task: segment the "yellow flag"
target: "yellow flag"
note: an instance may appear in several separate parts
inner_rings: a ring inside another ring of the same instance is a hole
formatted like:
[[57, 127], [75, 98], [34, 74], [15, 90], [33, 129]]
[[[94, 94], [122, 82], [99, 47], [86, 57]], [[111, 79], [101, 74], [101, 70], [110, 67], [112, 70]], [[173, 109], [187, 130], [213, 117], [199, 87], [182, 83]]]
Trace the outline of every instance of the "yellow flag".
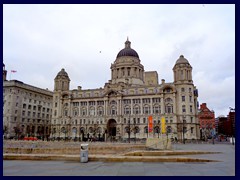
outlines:
[[166, 128], [165, 117], [162, 117], [161, 120], [161, 130], [162, 134], [165, 134], [166, 132]]

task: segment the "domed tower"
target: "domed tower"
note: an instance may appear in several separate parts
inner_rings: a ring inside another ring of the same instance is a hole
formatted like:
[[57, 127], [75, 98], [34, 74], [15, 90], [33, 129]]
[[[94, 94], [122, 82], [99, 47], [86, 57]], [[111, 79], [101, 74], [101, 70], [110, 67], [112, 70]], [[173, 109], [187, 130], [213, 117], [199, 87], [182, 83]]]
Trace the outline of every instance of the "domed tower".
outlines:
[[[174, 83], [177, 91], [176, 100], [176, 106], [177, 122], [181, 124], [186, 123], [188, 123], [184, 125], [187, 129], [191, 129], [192, 134], [191, 132], [190, 136], [186, 131], [186, 136], [184, 137], [191, 137], [191, 136], [199, 138], [199, 133], [200, 135], [199, 129], [198, 116], [198, 110], [197, 106], [198, 102], [197, 90], [193, 83], [192, 76], [192, 67], [186, 58], [185, 59], [183, 55], [182, 54], [176, 62], [173, 68], [174, 76]], [[179, 137], [181, 137], [181, 133], [183, 132], [179, 132]]]
[[3, 62], [3, 81], [6, 81], [7, 74], [7, 70], [5, 70], [5, 64]]
[[63, 67], [60, 72], [57, 75], [54, 80], [54, 91], [68, 91], [69, 89], [70, 79], [67, 73]]
[[179, 59], [176, 62], [173, 68], [174, 74], [174, 83], [193, 83], [192, 78], [192, 68], [187, 59], [185, 59], [183, 55], [180, 55]]
[[125, 48], [120, 51], [117, 55], [116, 59], [112, 65], [111, 66], [111, 80], [112, 84], [116, 84], [117, 83], [122, 82], [133, 85], [140, 85], [144, 84], [144, 67], [140, 62], [139, 56], [137, 52], [133, 49], [131, 47], [131, 42], [130, 42], [127, 37], [127, 41], [125, 43]]

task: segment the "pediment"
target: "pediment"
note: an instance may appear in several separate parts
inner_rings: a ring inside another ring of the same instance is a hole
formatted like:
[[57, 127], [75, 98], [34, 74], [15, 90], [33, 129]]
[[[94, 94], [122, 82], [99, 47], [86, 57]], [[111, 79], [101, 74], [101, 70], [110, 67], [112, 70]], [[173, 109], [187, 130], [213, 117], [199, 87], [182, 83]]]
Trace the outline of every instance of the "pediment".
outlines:
[[116, 90], [111, 90], [113, 89], [109, 90], [103, 95], [106, 96], [111, 97], [120, 96], [123, 94]]

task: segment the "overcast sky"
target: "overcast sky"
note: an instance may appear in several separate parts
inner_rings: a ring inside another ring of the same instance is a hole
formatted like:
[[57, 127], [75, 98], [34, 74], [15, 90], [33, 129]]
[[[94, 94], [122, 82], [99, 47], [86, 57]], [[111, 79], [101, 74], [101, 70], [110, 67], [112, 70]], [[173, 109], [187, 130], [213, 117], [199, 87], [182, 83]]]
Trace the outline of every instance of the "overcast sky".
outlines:
[[[40, 5], [19, 5], [3, 4], [3, 60], [8, 71], [8, 79], [16, 79], [37, 87], [53, 90], [55, 77], [61, 68], [65, 68], [71, 80], [70, 87], [75, 90], [79, 85], [84, 89], [99, 88], [104, 86], [105, 82], [111, 79], [110, 67], [116, 58], [118, 52], [123, 48], [128, 35], [131, 42], [131, 47], [138, 52], [141, 61], [146, 71], [157, 71], [159, 76], [159, 82], [164, 79], [168, 82], [173, 82], [173, 73], [172, 68], [179, 57], [182, 53], [193, 67], [193, 80], [199, 91], [199, 104], [206, 102], [210, 110], [214, 110], [216, 117], [220, 115], [227, 115], [230, 107], [235, 107], [235, 5], [215, 5], [201, 4], [189, 5], [185, 4], [179, 5], [83, 5], [58, 5], [54, 4]], [[9, 72], [16, 69], [16, 73]]]

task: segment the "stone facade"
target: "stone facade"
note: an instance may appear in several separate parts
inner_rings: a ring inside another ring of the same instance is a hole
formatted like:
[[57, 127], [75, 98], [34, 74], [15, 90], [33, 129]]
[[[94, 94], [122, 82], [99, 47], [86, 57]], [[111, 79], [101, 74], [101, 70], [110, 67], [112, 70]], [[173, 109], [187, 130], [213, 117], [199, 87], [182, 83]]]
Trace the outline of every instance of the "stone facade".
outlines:
[[[148, 137], [157, 137], [161, 136], [160, 128], [161, 118], [164, 117], [166, 121], [168, 136], [180, 139], [200, 139], [197, 105], [198, 92], [192, 81], [192, 68], [188, 60], [181, 55], [173, 67], [174, 78], [174, 82], [165, 83], [163, 79], [160, 85], [158, 82], [158, 75], [156, 71], [145, 72], [142, 64], [137, 52], [131, 48], [131, 43], [128, 39], [125, 43], [125, 48], [118, 53], [116, 59], [111, 66], [111, 79], [102, 87], [94, 89], [83, 89], [79, 85], [77, 89], [69, 90], [70, 79], [64, 68], [57, 75], [54, 81], [53, 103], [51, 137], [54, 138], [66, 138], [83, 140], [87, 138], [103, 139], [107, 140], [116, 139], [125, 140], [134, 138], [139, 139], [144, 139]], [[153, 119], [153, 132], [148, 133], [148, 118], [151, 115]]]
[[52, 102], [53, 92], [26, 84], [20, 81], [14, 80], [7, 81], [5, 76], [3, 84], [3, 126], [4, 134], [5, 138], [9, 138], [18, 137], [18, 138], [26, 136], [33, 136], [38, 137], [44, 139], [49, 137], [51, 125], [52, 107]]

